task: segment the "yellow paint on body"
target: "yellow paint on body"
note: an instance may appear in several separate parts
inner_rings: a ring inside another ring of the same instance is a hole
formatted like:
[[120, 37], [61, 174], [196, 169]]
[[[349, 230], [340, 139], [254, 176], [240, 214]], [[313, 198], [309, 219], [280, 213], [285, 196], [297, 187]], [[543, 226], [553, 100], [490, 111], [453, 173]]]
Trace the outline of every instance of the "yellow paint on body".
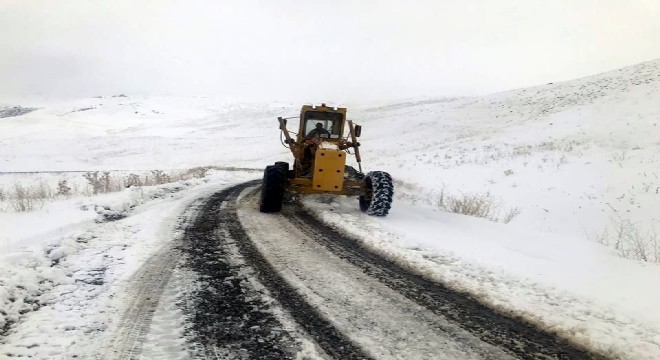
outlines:
[[336, 192], [340, 192], [343, 190], [344, 174], [346, 159], [346, 151], [335, 149], [320, 148], [316, 150], [313, 173], [312, 189], [316, 190]]

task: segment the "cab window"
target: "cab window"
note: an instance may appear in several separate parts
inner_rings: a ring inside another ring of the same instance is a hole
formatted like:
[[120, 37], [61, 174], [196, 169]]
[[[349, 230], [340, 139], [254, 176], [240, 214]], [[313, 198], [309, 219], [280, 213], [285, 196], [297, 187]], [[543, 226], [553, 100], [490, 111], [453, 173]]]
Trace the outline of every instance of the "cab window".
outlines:
[[321, 123], [324, 129], [329, 132], [329, 138], [336, 139], [340, 137], [341, 126], [342, 120], [342, 114], [338, 113], [332, 113], [312, 111], [305, 112], [305, 127], [304, 131], [305, 135], [309, 134], [312, 130], [316, 128], [316, 124]]

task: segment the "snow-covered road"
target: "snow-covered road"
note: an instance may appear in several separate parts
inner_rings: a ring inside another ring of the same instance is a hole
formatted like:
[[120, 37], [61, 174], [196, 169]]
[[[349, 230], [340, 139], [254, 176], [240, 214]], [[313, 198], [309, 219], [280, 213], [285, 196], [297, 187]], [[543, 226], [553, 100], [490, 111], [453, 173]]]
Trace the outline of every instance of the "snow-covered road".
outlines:
[[376, 359], [508, 359], [512, 357], [496, 347], [484, 343], [468, 332], [445, 318], [418, 304], [384, 284], [379, 279], [328, 250], [315, 234], [322, 236], [321, 229], [300, 226], [281, 214], [267, 215], [259, 213], [256, 196], [249, 196], [238, 211], [240, 221], [260, 252], [274, 270], [306, 301], [331, 322], [333, 326], [359, 346], [370, 357]]
[[229, 187], [197, 200], [186, 208], [178, 223], [183, 234], [154, 252], [124, 284], [122, 298], [123, 307], [107, 336], [110, 346], [101, 352], [102, 357], [116, 359], [139, 358], [183, 359], [188, 358], [229, 359], [440, 359], [587, 358], [591, 355], [570, 345], [567, 341], [491, 310], [470, 298], [401, 268], [388, 260], [366, 251], [355, 242], [321, 223], [297, 205], [287, 204], [281, 214], [262, 214], [257, 209], [258, 180]]
[[[488, 309], [471, 299], [402, 269], [390, 262], [355, 246], [355, 242], [320, 223], [295, 205], [286, 205], [283, 214], [259, 214], [255, 188], [258, 182], [247, 182], [215, 193], [187, 210], [186, 228], [180, 242], [161, 249], [133, 276], [131, 296], [113, 334], [113, 345], [108, 354], [115, 358], [129, 358], [139, 356], [174, 358], [282, 359], [286, 358], [329, 359], [436, 359], [587, 358], [588, 354], [551, 335]], [[156, 344], [165, 338], [178, 345], [160, 350]], [[159, 308], [171, 306], [169, 319]], [[165, 321], [167, 326], [152, 325], [151, 321]], [[168, 304], [173, 298], [176, 305]]]

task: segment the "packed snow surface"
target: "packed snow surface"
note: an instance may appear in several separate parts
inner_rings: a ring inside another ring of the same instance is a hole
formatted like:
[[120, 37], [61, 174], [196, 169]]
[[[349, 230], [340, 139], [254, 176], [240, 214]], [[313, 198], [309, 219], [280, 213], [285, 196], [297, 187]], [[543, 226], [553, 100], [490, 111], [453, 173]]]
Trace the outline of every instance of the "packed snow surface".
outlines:
[[[660, 159], [660, 61], [653, 61], [586, 78], [474, 98], [429, 99], [379, 105], [329, 104], [348, 107], [349, 117], [364, 127], [360, 139], [364, 170], [387, 170], [395, 180], [395, 202], [388, 218], [368, 217], [359, 211], [356, 199], [312, 196], [303, 201], [321, 218], [363, 242], [365, 246], [427, 276], [449, 284], [507, 312], [511, 312], [609, 356], [632, 359], [660, 359], [660, 240], [656, 237], [660, 228]], [[232, 183], [261, 177], [258, 170], [275, 161], [292, 159], [280, 142], [276, 116], [296, 116], [301, 104], [228, 104], [209, 98], [107, 97], [70, 101], [39, 99], [0, 99], [0, 109], [32, 109], [0, 120], [0, 194], [10, 194], [15, 185], [66, 180], [80, 190], [29, 213], [14, 213], [8, 199], [0, 197], [0, 330], [8, 334], [0, 339], [0, 353], [51, 358], [64, 354], [94, 355], [93, 337], [111, 329], [113, 310], [119, 307], [113, 294], [156, 248], [175, 237], [176, 218], [193, 199]], [[182, 171], [200, 166], [215, 166], [208, 178], [91, 196], [81, 175], [88, 171], [140, 172], [153, 170]], [[450, 202], [472, 196], [492, 204], [489, 220], [446, 212]]]

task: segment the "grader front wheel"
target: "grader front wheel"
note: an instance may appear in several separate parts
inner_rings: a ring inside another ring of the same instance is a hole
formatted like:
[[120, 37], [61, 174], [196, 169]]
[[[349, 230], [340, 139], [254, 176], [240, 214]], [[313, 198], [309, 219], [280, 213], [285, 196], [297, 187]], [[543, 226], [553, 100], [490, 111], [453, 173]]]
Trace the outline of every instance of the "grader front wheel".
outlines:
[[393, 184], [391, 176], [387, 172], [379, 171], [368, 172], [364, 179], [364, 183], [367, 191], [366, 194], [359, 197], [359, 201], [361, 210], [369, 215], [380, 216], [386, 216], [390, 210], [393, 199]]
[[276, 163], [275, 165], [267, 166], [265, 170], [261, 188], [260, 209], [261, 212], [266, 213], [280, 212], [281, 211], [286, 182], [286, 178], [288, 169], [288, 164], [284, 163]]

